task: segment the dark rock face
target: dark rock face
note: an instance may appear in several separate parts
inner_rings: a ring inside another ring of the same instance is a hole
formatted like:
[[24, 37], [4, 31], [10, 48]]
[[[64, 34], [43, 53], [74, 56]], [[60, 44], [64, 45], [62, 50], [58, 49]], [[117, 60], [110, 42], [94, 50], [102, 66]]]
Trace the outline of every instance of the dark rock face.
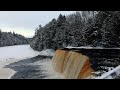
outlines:
[[108, 72], [108, 68], [113, 67], [115, 68], [116, 67], [119, 65], [120, 65], [120, 50], [118, 49], [100, 49], [94, 50], [95, 49], [87, 51], [90, 53], [87, 53], [84, 55], [88, 54], [86, 55], [89, 56], [91, 64], [92, 64], [92, 68], [96, 71], [104, 71]]
[[89, 60], [91, 64], [92, 69], [96, 71], [100, 71], [102, 75], [103, 72], [107, 72], [108, 71], [108, 67], [109, 68], [115, 67], [114, 68], [118, 66], [119, 64], [120, 66], [120, 49], [114, 49], [116, 48], [111, 49], [113, 48], [98, 49], [93, 49], [95, 48], [91, 49], [87, 49], [83, 48], [84, 49], [72, 48], [68, 49], [70, 48], [65, 48], [61, 50], [72, 51], [73, 51], [81, 53], [84, 55], [88, 56], [90, 60]]

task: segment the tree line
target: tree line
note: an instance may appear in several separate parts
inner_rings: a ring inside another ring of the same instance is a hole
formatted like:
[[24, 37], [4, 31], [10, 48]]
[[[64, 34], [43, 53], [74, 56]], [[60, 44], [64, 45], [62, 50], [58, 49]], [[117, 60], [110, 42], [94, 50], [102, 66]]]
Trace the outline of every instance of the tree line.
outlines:
[[14, 32], [13, 33], [11, 32], [2, 32], [0, 29], [0, 47], [7, 46], [20, 45], [25, 44], [29, 44], [30, 43], [30, 39], [28, 39], [21, 35]]
[[78, 11], [80, 12], [76, 12], [67, 16], [60, 14], [58, 18], [56, 20], [55, 18], [50, 21], [49, 23], [42, 27], [40, 24], [38, 28], [36, 28], [34, 37], [33, 37], [31, 42], [30, 45], [34, 50], [36, 50], [40, 51], [44, 49], [54, 49], [63, 48], [68, 46], [72, 46], [77, 47], [83, 46], [102, 47], [106, 47], [110, 48], [115, 47], [120, 47], [120, 11]]

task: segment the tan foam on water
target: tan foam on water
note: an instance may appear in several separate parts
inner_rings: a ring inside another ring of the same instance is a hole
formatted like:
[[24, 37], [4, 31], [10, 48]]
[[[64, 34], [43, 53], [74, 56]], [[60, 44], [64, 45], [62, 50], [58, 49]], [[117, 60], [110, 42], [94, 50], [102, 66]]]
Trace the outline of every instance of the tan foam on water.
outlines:
[[15, 71], [11, 69], [7, 68], [0, 68], [0, 79], [10, 79], [13, 74], [14, 76], [15, 72]]

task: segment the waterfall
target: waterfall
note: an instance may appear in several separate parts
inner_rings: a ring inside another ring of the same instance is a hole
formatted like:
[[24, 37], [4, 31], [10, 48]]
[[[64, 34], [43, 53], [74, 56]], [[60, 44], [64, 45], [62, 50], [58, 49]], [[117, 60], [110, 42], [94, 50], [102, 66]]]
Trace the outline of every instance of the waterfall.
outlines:
[[62, 50], [58, 49], [55, 53], [55, 54], [52, 59], [53, 63], [52, 62], [53, 68], [56, 72], [63, 74], [66, 79], [82, 79], [89, 78], [94, 75], [90, 72], [94, 72], [94, 71], [91, 67], [91, 65], [89, 61], [89, 57], [80, 53], [73, 51]]

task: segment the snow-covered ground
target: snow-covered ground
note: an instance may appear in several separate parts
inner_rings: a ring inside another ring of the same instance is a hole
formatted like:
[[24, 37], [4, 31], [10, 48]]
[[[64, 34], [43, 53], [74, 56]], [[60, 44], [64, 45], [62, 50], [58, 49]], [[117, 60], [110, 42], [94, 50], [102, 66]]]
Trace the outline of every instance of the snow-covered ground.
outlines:
[[11, 78], [9, 77], [15, 73], [16, 72], [12, 70], [7, 68], [4, 68], [4, 66], [9, 64], [15, 62], [29, 58], [36, 57], [34, 56], [42, 55], [53, 56], [54, 55], [54, 51], [50, 49], [44, 50], [40, 52], [39, 51], [35, 51], [29, 46], [31, 45], [18, 45], [14, 46], [10, 46], [4, 47], [0, 47], [0, 79], [5, 79], [3, 78], [7, 79], [5, 78]]

